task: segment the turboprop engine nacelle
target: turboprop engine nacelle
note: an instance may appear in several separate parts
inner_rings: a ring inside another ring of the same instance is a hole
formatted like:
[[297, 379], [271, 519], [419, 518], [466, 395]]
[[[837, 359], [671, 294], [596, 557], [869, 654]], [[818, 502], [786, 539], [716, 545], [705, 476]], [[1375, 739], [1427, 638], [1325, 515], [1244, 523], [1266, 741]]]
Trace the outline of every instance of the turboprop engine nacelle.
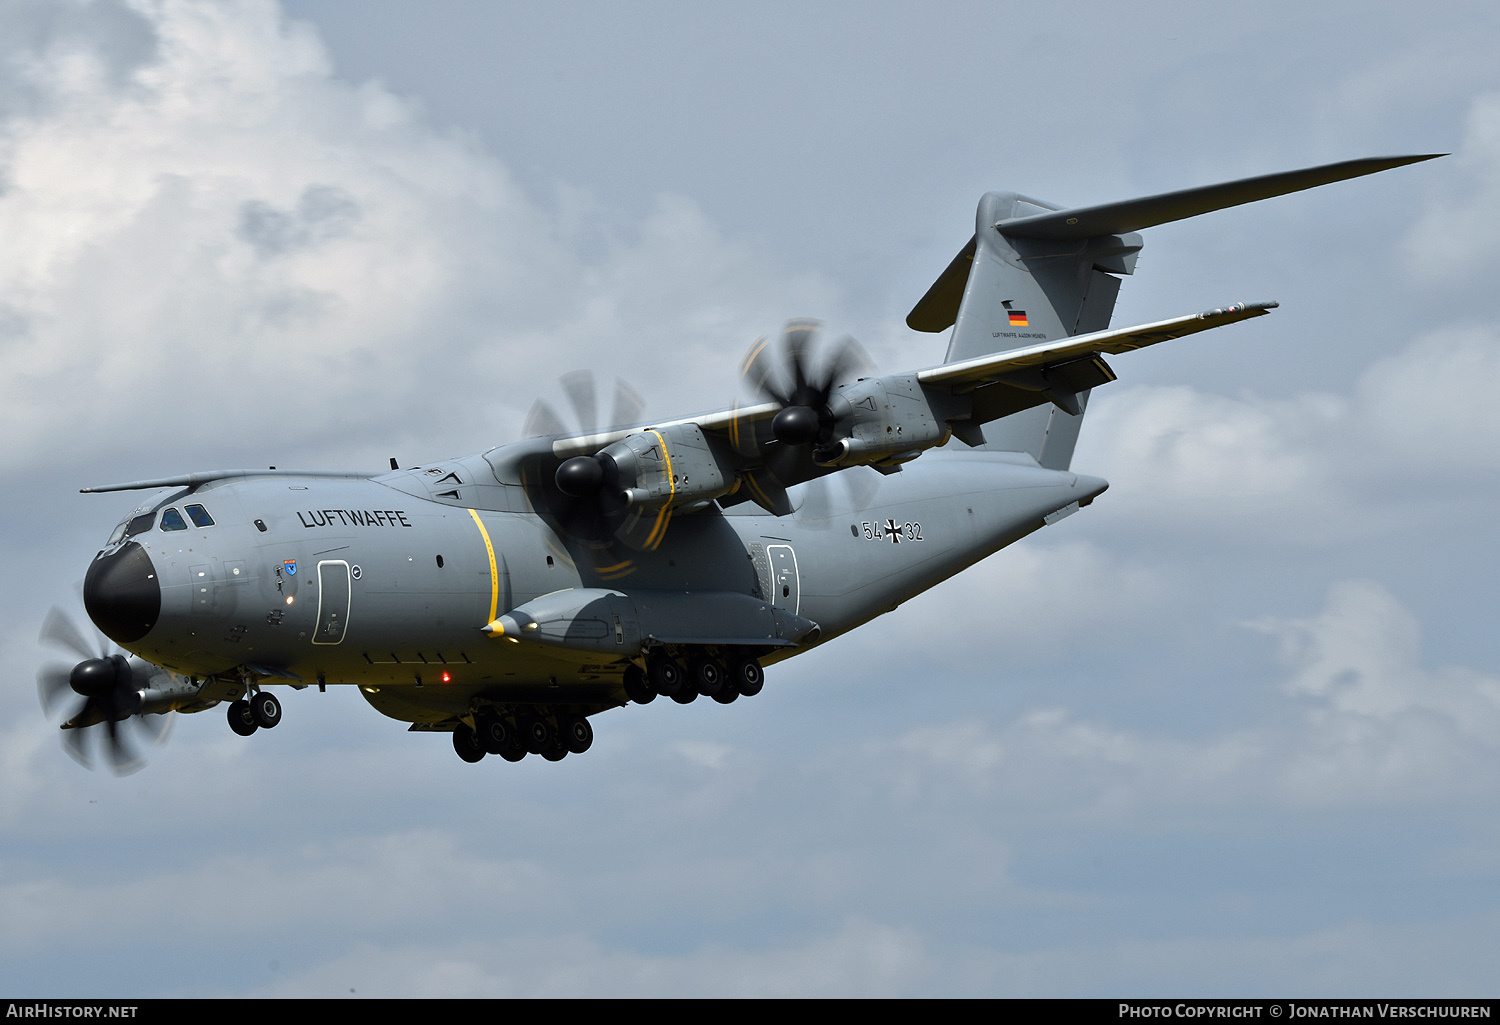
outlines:
[[935, 413], [928, 396], [914, 375], [892, 375], [887, 377], [862, 379], [840, 387], [830, 399], [829, 408], [835, 419], [835, 440], [815, 451], [815, 461], [824, 466], [839, 466], [897, 464], [913, 459], [927, 449], [943, 444], [951, 433]]
[[630, 507], [654, 510], [704, 504], [730, 492], [736, 486], [732, 464], [715, 452], [713, 445], [696, 424], [682, 424], [660, 429], [649, 429], [631, 435], [601, 450], [595, 457], [602, 466], [605, 485], [623, 494]]

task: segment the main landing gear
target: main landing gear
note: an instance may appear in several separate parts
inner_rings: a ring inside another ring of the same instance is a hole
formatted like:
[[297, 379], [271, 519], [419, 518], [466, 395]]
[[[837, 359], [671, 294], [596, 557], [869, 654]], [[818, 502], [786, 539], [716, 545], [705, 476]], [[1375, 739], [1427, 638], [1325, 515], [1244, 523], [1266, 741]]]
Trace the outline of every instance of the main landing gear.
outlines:
[[[529, 711], [508, 712], [492, 707], [482, 708], [456, 725], [451, 736], [455, 751], [464, 762], [477, 763], [491, 753], [514, 763], [533, 753], [549, 761], [560, 761], [568, 755], [587, 752], [593, 741], [593, 730], [586, 717], [541, 706]], [[754, 656], [739, 655], [722, 660], [699, 651], [682, 663], [658, 650], [647, 658], [645, 669], [632, 663], [624, 671], [623, 686], [631, 702], [647, 704], [660, 694], [686, 705], [702, 694], [722, 704], [758, 694], [764, 686], [764, 671]]]
[[700, 695], [710, 697], [722, 704], [730, 704], [741, 696], [752, 697], [759, 693], [764, 685], [764, 671], [756, 659], [746, 656], [732, 658], [726, 663], [702, 654], [690, 657], [685, 666], [661, 652], [650, 655], [644, 670], [632, 663], [624, 672], [623, 685], [627, 695], [634, 703], [647, 704], [662, 694], [681, 704], [690, 703]]
[[278, 699], [273, 695], [264, 691], [257, 691], [247, 700], [236, 700], [229, 705], [227, 715], [229, 726], [239, 736], [249, 736], [261, 728], [271, 729], [281, 721], [282, 711]]
[[582, 754], [592, 746], [593, 728], [584, 716], [567, 713], [554, 714], [541, 712], [504, 716], [491, 709], [474, 714], [474, 727], [462, 721], [453, 730], [453, 743], [456, 753], [466, 762], [478, 762], [488, 754], [495, 754], [511, 762], [520, 761], [529, 754], [539, 755], [549, 761], [560, 761], [569, 754]]

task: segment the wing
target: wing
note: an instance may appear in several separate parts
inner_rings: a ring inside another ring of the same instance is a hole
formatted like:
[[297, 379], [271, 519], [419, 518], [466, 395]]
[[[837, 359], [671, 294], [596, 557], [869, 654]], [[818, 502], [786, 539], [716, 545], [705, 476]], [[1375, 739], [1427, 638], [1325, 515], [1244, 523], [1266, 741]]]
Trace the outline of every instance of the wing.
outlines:
[[[594, 433], [578, 433], [537, 440], [551, 449], [549, 465], [540, 474], [549, 478], [553, 467], [572, 460], [586, 464], [579, 471], [590, 479], [619, 478], [615, 501], [620, 508], [690, 511], [716, 501], [722, 506], [749, 500], [780, 516], [791, 511], [785, 488], [855, 465], [868, 465], [888, 473], [953, 434], [970, 444], [981, 443], [978, 426], [1049, 400], [1075, 416], [1080, 410], [1078, 394], [1116, 378], [1102, 358], [1266, 314], [1276, 302], [1241, 304], [1129, 328], [1094, 332], [919, 371], [858, 380], [844, 387], [827, 410], [828, 436], [800, 443], [776, 438], [772, 420], [784, 407], [777, 401], [725, 408], [688, 417]], [[608, 462], [609, 470], [594, 473], [589, 460]]]
[[592, 454], [609, 445], [645, 430], [662, 430], [695, 425], [702, 431], [721, 435], [741, 447], [731, 436], [742, 431], [753, 429], [755, 425], [769, 421], [782, 407], [776, 403], [761, 403], [748, 406], [736, 406], [672, 420], [619, 428], [607, 432], [559, 436], [552, 440], [553, 455], [563, 459], [578, 455]]

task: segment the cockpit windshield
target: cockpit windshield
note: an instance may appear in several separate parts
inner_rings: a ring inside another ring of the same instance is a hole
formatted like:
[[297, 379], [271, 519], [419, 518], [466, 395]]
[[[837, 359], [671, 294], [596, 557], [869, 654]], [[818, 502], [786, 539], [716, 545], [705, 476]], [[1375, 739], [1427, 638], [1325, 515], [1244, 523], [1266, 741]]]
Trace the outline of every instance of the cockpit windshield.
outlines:
[[129, 520], [125, 527], [124, 537], [131, 537], [149, 530], [152, 526], [155, 519], [155, 510], [137, 516]]

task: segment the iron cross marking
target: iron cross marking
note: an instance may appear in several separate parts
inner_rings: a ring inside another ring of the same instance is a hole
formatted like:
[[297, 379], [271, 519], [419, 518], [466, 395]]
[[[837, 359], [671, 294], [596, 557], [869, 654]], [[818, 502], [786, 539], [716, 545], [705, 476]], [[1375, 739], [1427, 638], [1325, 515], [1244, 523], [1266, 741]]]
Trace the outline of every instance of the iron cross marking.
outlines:
[[886, 522], [885, 528], [888, 536], [893, 544], [899, 544], [901, 540], [901, 528], [892, 518]]

